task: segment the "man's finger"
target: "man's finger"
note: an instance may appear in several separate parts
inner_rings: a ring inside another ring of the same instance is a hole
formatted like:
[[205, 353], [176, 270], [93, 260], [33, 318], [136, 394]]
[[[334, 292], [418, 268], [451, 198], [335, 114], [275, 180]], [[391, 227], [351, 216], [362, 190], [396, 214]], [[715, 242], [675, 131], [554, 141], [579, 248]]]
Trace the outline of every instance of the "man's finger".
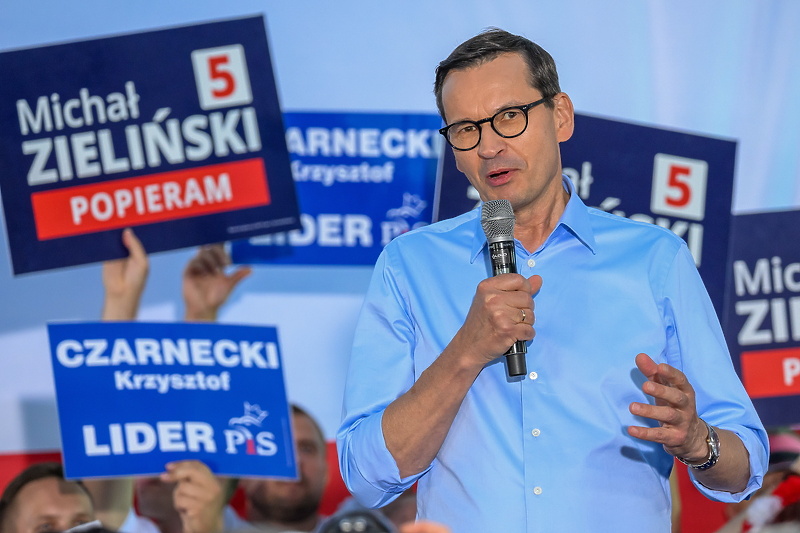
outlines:
[[634, 402], [629, 407], [630, 412], [635, 415], [657, 421], [662, 425], [675, 426], [681, 423], [684, 419], [679, 411], [673, 407], [660, 405], [653, 405], [644, 403]]
[[481, 282], [481, 285], [497, 290], [504, 291], [522, 291], [529, 292], [530, 284], [527, 279], [519, 274], [513, 273], [507, 273], [487, 278]]
[[536, 295], [540, 290], [543, 284], [543, 281], [540, 275], [534, 275], [527, 279], [529, 280], [531, 291], [531, 295]]
[[212, 245], [208, 245], [206, 249], [208, 250], [209, 254], [213, 259], [214, 263], [221, 269], [230, 264], [231, 264], [230, 258], [226, 252], [222, 244], [214, 244]]
[[691, 387], [684, 373], [672, 366], [665, 363], [657, 365], [657, 371], [658, 381], [661, 383], [684, 390]]
[[670, 430], [662, 427], [654, 427], [628, 426], [628, 434], [639, 439], [658, 443], [664, 445], [670, 445], [674, 439], [672, 437]]
[[677, 408], [685, 408], [688, 404], [688, 396], [680, 389], [671, 385], [667, 385], [654, 381], [649, 381], [644, 383], [642, 389], [648, 395], [654, 398], [660, 403], [665, 403]]
[[231, 288], [233, 288], [241, 281], [247, 277], [252, 273], [252, 267], [243, 266], [234, 271], [228, 278], [230, 283]]
[[658, 366], [647, 354], [643, 353], [639, 353], [635, 359], [635, 363], [637, 367], [643, 375], [649, 379], [656, 375], [658, 370]]
[[143, 245], [131, 228], [125, 228], [123, 231], [122, 240], [131, 257], [142, 258], [146, 256], [146, 252]]

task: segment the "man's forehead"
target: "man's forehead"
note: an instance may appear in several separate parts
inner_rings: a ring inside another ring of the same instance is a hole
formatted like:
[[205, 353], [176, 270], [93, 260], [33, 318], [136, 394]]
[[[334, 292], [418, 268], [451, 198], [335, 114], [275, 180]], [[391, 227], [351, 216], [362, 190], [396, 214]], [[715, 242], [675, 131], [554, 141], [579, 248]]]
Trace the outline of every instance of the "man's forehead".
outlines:
[[54, 501], [63, 502], [69, 500], [75, 503], [70, 505], [79, 510], [87, 509], [92, 511], [92, 503], [87, 491], [77, 483], [68, 481], [54, 477], [47, 477], [32, 481], [24, 486], [15, 497], [11, 506], [21, 506], [28, 503], [35, 504], [43, 504], [50, 501]]
[[93, 514], [90, 509], [85, 507], [46, 509], [36, 507], [24, 517], [20, 517], [29, 522], [40, 522], [61, 520], [66, 517], [70, 519], [74, 518], [78, 518], [82, 521], [91, 521]]
[[308, 415], [296, 411], [293, 416], [293, 427], [294, 437], [297, 442], [303, 442], [308, 441], [310, 437], [316, 442], [323, 445], [325, 444], [325, 440], [320, 428], [317, 425]]
[[468, 67], [451, 71], [447, 74], [442, 87], [442, 102], [448, 122], [464, 119], [478, 111], [499, 110], [510, 105], [520, 105], [528, 102], [536, 90], [533, 86], [529, 67], [524, 59], [519, 53], [502, 53], [487, 61]]
[[530, 67], [522, 54], [515, 52], [504, 52], [462, 67], [454, 68], [447, 73], [443, 81], [442, 85], [444, 89], [452, 79], [462, 77], [466, 75], [478, 73], [491, 73], [500, 70], [506, 70], [510, 69], [513, 72], [518, 72], [525, 79], [530, 79]]
[[88, 494], [84, 488], [76, 482], [66, 480], [62, 479], [56, 479], [57, 485], [57, 489], [60, 494], [68, 495], [69, 494], [80, 494], [86, 496], [88, 499]]
[[62, 524], [82, 523], [90, 521], [94, 518], [94, 512], [91, 500], [87, 493], [81, 487], [75, 483], [52, 477], [33, 480], [21, 488], [7, 509], [7, 514], [4, 518], [3, 533], [11, 533], [18, 530], [27, 531], [41, 523]]

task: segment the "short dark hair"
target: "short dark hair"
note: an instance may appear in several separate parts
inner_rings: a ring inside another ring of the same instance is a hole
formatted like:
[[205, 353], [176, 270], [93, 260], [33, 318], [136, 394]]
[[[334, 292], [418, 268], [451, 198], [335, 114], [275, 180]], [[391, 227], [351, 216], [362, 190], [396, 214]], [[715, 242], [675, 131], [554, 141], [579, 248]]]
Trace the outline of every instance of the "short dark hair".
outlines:
[[[60, 480], [65, 481], [63, 467], [60, 463], [54, 462], [42, 462], [31, 465], [17, 475], [6, 487], [0, 497], [0, 532], [4, 531], [4, 523], [8, 509], [10, 508], [20, 491], [27, 485], [32, 482], [42, 479], [52, 477]], [[92, 496], [81, 481], [75, 481], [74, 483], [79, 486], [92, 502]]]
[[314, 417], [311, 416], [310, 413], [296, 404], [291, 404], [290, 407], [293, 415], [297, 415], [306, 417], [312, 424], [322, 445], [322, 449], [324, 450], [326, 446], [326, 439], [322, 430], [319, 424]]
[[[446, 77], [451, 71], [469, 68], [492, 60], [502, 53], [519, 53], [527, 63], [531, 77], [531, 86], [537, 89], [544, 98], [551, 98], [560, 92], [557, 70], [552, 56], [540, 46], [526, 38], [497, 28], [490, 28], [457, 46], [450, 55], [437, 66], [434, 87], [437, 107], [441, 116], [445, 119], [442, 98], [442, 88]], [[549, 107], [553, 106], [552, 100], [548, 100], [544, 103]]]

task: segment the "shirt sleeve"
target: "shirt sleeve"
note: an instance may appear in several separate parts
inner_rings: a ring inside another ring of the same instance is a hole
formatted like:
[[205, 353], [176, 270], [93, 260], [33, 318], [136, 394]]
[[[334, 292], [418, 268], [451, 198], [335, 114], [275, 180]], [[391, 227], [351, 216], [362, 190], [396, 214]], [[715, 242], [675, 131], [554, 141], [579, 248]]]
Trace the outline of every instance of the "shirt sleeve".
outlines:
[[130, 508], [125, 520], [118, 530], [119, 533], [160, 533], [160, 531], [153, 521], [147, 518], [138, 515], [133, 508]]
[[718, 318], [686, 244], [682, 244], [666, 276], [663, 299], [665, 320], [667, 327], [668, 363], [683, 371], [695, 391], [698, 415], [711, 425], [734, 432], [742, 441], [749, 454], [750, 476], [747, 486], [742, 492], [733, 494], [728, 492], [709, 489], [701, 484], [691, 475], [692, 482], [702, 493], [711, 499], [724, 502], [737, 502], [742, 500], [760, 487], [767, 466], [768, 450], [768, 438], [760, 419], [734, 368]]
[[410, 388], [415, 378], [413, 357], [415, 342], [415, 330], [397, 272], [391, 267], [389, 258], [394, 247], [390, 244], [379, 257], [357, 324], [344, 394], [343, 419], [337, 437], [340, 468], [346, 486], [360, 503], [368, 507], [380, 507], [393, 500], [413, 484], [425, 471], [401, 480], [396, 462], [386, 446], [382, 430], [382, 417], [387, 406]]

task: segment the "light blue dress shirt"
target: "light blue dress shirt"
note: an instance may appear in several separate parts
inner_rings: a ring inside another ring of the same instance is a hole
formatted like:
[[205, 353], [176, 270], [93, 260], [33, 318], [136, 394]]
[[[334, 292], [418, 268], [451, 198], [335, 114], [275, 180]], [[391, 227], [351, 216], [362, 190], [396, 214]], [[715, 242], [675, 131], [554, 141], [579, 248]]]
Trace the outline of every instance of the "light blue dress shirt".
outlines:
[[421, 474], [402, 479], [382, 436], [381, 419], [386, 407], [410, 388], [418, 376], [435, 360], [463, 324], [478, 283], [492, 274], [478, 208], [461, 216], [412, 231], [391, 241], [379, 258], [357, 327], [345, 391], [343, 421], [338, 436], [341, 471], [348, 487], [364, 505], [383, 506], [418, 480], [418, 516], [448, 525], [456, 532], [669, 532], [671, 503], [668, 478], [674, 459], [659, 445], [628, 436], [628, 425], [655, 425], [654, 421], [631, 415], [629, 403], [653, 401], [640, 390], [644, 379], [633, 360], [641, 351], [684, 372], [695, 389], [698, 413], [711, 424], [737, 433], [749, 451], [752, 476], [744, 493], [715, 492], [695, 483], [709, 497], [723, 501], [740, 501], [759, 486], [767, 463], [767, 436], [735, 372], [715, 312], [685, 243], [666, 229], [585, 207], [567, 178], [563, 180], [571, 198], [556, 228], [539, 250], [529, 252], [516, 242], [517, 267], [521, 276], [541, 275], [544, 284], [535, 298], [536, 336], [528, 345], [526, 377], [508, 380], [502, 357], [484, 368], [471, 387], [434, 462]]

